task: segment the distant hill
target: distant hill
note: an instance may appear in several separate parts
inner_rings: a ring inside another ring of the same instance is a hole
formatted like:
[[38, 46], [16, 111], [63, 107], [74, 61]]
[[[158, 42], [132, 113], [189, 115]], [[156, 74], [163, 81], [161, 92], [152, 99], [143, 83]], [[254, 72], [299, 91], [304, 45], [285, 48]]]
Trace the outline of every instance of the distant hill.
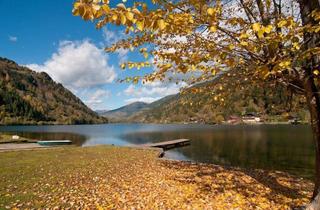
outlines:
[[[139, 117], [142, 116], [146, 113], [148, 113], [157, 108], [160, 107], [169, 101], [177, 99], [178, 95], [179, 94], [176, 95], [170, 95], [151, 103], [139, 102], [135, 102], [119, 108], [118, 109], [97, 113], [100, 115], [108, 118], [110, 122], [142, 122]], [[136, 118], [136, 116], [140, 116]], [[152, 122], [154, 121], [150, 121], [148, 122]]]
[[39, 73], [32, 70], [26, 67], [20, 66], [15, 62], [5, 58], [0, 58], [0, 124], [73, 124], [96, 123], [102, 123], [107, 122], [107, 119], [98, 115], [84, 104], [81, 100], [60, 84], [52, 80], [49, 75], [43, 72]]
[[[234, 91], [228, 91], [229, 95], [223, 97], [223, 103], [221, 103], [221, 98], [216, 99], [217, 94], [212, 91], [216, 88], [220, 88], [214, 81], [198, 84], [197, 88], [203, 91], [195, 93], [189, 88], [186, 94], [181, 94], [171, 95], [149, 104], [144, 104], [143, 108], [132, 110], [124, 115], [119, 114], [117, 117], [112, 119], [113, 122], [131, 122], [154, 123], [220, 123], [226, 120], [233, 115], [240, 116], [249, 113], [255, 113], [261, 116], [264, 120], [272, 122], [285, 121], [292, 117], [297, 117], [304, 121], [309, 121], [309, 114], [303, 102], [304, 98], [295, 95], [288, 89], [279, 85], [275, 87], [248, 86], [248, 90], [239, 88]], [[274, 87], [277, 91], [273, 91]]]
[[100, 110], [94, 110], [98, 115], [102, 114], [109, 111], [110, 110], [104, 109]]
[[126, 118], [143, 110], [147, 108], [149, 104], [148, 103], [140, 102], [135, 102], [130, 104], [119, 108], [114, 110], [103, 112], [98, 113], [102, 116], [107, 117], [111, 122], [113, 121], [117, 122], [122, 121], [126, 121]]

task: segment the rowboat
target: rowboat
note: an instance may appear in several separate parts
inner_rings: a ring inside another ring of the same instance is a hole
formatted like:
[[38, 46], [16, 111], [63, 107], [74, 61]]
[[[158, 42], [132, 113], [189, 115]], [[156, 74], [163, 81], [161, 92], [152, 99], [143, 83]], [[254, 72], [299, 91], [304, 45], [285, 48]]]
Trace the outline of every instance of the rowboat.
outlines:
[[72, 141], [68, 140], [55, 140], [49, 141], [51, 140], [47, 140], [45, 141], [37, 141], [38, 144], [44, 146], [49, 146], [64, 145], [68, 145], [72, 144]]

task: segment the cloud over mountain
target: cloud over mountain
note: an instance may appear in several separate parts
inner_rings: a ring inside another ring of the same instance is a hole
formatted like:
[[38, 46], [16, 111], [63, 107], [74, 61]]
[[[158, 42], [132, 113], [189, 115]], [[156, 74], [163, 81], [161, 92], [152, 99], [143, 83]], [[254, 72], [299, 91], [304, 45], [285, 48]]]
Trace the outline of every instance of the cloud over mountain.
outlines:
[[26, 66], [34, 70], [48, 73], [53, 79], [69, 87], [74, 88], [86, 88], [105, 84], [110, 83], [115, 80], [116, 76], [115, 70], [114, 66], [109, 65], [108, 61], [108, 57], [103, 50], [99, 48], [89, 41], [87, 39], [83, 41], [64, 41], [60, 42], [57, 52], [52, 55], [51, 58], [44, 62], [44, 64], [30, 64]]

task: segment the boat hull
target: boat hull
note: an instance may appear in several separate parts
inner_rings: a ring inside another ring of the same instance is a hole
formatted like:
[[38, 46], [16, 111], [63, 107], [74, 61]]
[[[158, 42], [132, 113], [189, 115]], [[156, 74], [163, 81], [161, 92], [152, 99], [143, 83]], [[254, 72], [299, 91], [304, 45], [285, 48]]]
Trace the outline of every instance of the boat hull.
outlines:
[[55, 140], [53, 141], [40, 141], [36, 142], [40, 145], [45, 146], [55, 146], [64, 145], [68, 145], [72, 144], [72, 141], [68, 140]]

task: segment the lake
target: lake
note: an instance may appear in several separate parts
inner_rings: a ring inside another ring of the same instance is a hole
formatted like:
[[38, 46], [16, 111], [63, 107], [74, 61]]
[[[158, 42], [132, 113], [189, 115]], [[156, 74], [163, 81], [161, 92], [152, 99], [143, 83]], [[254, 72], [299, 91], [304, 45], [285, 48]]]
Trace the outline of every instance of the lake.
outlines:
[[307, 178], [313, 178], [314, 158], [315, 154], [311, 130], [310, 126], [304, 125], [199, 125], [195, 124], [187, 125], [183, 125], [169, 124], [165, 125], [155, 124], [103, 124], [101, 125], [76, 125], [42, 126], [0, 126], [0, 132], [15, 134], [26, 137], [45, 140], [48, 139], [69, 139], [79, 146], [86, 146], [104, 144], [111, 144], [123, 146], [141, 144], [181, 138], [187, 138], [192, 140], [191, 144], [192, 145], [167, 151], [165, 157], [172, 159], [211, 163], [242, 167], [268, 169], [286, 171], [292, 174]]

